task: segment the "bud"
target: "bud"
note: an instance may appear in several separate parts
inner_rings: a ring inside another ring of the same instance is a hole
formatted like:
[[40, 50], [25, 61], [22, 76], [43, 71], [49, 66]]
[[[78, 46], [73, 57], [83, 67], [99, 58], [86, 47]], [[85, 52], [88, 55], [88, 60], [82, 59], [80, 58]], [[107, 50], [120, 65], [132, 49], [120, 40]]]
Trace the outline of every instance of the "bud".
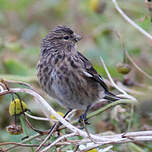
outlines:
[[118, 63], [116, 66], [117, 72], [125, 75], [126, 74], [127, 74], [131, 71], [131, 67], [127, 64], [123, 63]]

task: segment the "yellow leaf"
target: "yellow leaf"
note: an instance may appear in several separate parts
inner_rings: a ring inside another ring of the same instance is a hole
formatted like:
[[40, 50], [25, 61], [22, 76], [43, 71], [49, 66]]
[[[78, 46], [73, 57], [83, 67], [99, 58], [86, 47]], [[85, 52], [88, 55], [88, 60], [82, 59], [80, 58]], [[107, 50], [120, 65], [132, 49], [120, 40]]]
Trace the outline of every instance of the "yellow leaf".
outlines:
[[12, 101], [11, 102], [9, 106], [9, 114], [12, 116], [16, 114], [20, 114], [27, 110], [27, 104], [23, 101], [20, 102], [20, 101], [17, 97], [14, 102], [14, 100]]
[[89, 152], [98, 152], [98, 150], [96, 149], [92, 149], [92, 150], [87, 151]]
[[[55, 116], [53, 115], [52, 115], [49, 117], [53, 120], [57, 120]], [[57, 112], [60, 116], [64, 117], [64, 114], [61, 112]]]

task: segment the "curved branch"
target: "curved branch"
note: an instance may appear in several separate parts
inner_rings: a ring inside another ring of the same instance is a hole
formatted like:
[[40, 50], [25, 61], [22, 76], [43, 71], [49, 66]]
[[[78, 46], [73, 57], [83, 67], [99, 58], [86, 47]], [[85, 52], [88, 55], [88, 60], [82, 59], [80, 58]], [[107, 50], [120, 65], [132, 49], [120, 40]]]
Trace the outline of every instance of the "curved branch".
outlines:
[[[0, 96], [3, 95], [10, 93], [17, 93], [15, 92], [27, 93], [34, 97], [36, 100], [34, 101], [38, 102], [39, 106], [40, 104], [39, 109], [40, 107], [42, 111], [47, 118], [51, 121], [52, 121], [50, 117], [51, 114], [55, 116], [61, 123], [73, 132], [78, 133], [80, 135], [84, 137], [88, 137], [87, 133], [79, 129], [72, 125], [56, 112], [42, 97], [37, 93], [33, 90], [28, 89], [24, 88], [14, 88], [16, 89], [11, 89], [8, 91], [6, 90], [2, 92], [0, 92]], [[98, 136], [91, 134], [90, 135], [91, 137], [95, 139], [100, 141], [100, 140], [102, 141], [107, 139], [101, 138]]]
[[25, 115], [33, 119], [43, 121], [49, 121], [49, 119], [44, 117], [39, 117], [28, 114], [30, 113], [25, 112]]

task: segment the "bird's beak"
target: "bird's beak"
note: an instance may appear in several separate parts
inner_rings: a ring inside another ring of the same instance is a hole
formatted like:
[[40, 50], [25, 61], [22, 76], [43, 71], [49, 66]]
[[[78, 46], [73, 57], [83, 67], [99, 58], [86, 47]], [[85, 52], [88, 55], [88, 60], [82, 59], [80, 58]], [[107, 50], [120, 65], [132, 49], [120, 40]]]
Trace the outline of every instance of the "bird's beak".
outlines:
[[77, 42], [81, 40], [82, 38], [83, 37], [75, 33], [74, 34], [74, 40]]

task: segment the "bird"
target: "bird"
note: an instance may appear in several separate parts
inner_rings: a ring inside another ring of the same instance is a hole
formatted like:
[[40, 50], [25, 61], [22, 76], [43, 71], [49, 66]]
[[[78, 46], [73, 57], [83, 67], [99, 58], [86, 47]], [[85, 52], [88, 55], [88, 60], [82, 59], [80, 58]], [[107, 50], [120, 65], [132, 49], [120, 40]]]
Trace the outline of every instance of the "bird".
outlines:
[[40, 58], [38, 62], [37, 69], [37, 75], [40, 86], [48, 95], [56, 99], [57, 102], [68, 110], [65, 116], [73, 109], [83, 110], [84, 112], [79, 119], [79, 123], [83, 120], [87, 123], [87, 114], [89, 109], [95, 104], [103, 99], [112, 102], [116, 101], [120, 99], [119, 97], [110, 92], [106, 84], [101, 76], [97, 72], [94, 68], [92, 64], [82, 53], [77, 50], [77, 44], [83, 37], [76, 33], [69, 27], [64, 25], [59, 25], [52, 29], [43, 39], [41, 43], [41, 49]]

